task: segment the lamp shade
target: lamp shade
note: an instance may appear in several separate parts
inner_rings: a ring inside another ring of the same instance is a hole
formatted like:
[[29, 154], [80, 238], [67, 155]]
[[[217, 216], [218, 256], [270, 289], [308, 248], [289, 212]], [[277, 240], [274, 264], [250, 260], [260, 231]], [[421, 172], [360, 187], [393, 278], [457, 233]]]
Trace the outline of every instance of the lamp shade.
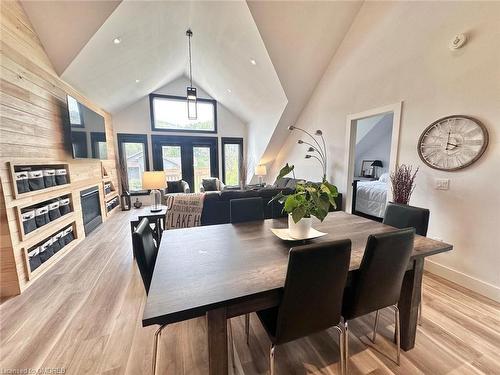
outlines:
[[142, 180], [142, 188], [145, 189], [160, 189], [165, 187], [166, 185], [166, 176], [164, 171], [147, 171], [143, 173]]
[[383, 167], [383, 165], [381, 161], [379, 160], [374, 160], [371, 165], [373, 167]]
[[266, 165], [257, 165], [255, 169], [255, 175], [260, 176], [266, 176], [267, 174], [267, 170]]

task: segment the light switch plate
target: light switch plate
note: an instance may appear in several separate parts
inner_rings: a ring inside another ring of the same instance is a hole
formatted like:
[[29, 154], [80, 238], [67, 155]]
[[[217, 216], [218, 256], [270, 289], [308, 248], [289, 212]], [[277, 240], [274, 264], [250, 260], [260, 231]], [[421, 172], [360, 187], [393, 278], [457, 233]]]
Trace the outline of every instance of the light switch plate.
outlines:
[[449, 186], [450, 180], [448, 179], [435, 179], [435, 189], [438, 190], [449, 190]]

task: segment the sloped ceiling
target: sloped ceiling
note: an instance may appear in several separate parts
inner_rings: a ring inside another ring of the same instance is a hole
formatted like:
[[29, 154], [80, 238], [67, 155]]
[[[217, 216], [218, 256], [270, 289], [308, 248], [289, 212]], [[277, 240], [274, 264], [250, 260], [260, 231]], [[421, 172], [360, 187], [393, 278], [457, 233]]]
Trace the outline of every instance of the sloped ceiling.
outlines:
[[122, 0], [80, 1], [45, 1], [21, 0], [22, 5], [38, 35], [46, 52], [49, 57], [56, 72], [60, 75], [119, 4]]
[[[62, 72], [63, 78], [105, 109], [113, 113], [127, 106], [160, 87], [187, 73], [187, 40], [184, 32], [189, 26], [193, 31], [193, 62], [194, 80], [207, 92], [248, 124], [249, 150], [254, 157], [249, 172], [253, 172], [253, 164], [272, 161], [287, 136], [286, 126], [293, 124], [306, 104], [315, 87], [361, 6], [362, 1], [279, 1], [123, 1], [117, 7], [116, 2], [104, 1], [100, 13], [85, 21], [86, 27], [74, 28], [71, 22], [57, 23], [55, 16], [70, 20], [78, 12], [87, 14], [82, 7], [86, 4], [95, 12], [98, 2], [76, 2], [77, 8], [71, 8], [75, 2], [58, 2], [66, 5], [53, 8], [51, 2], [33, 2], [24, 0], [23, 5], [46, 49], [57, 70]], [[115, 37], [121, 37], [121, 44], [112, 44]], [[251, 58], [257, 61], [256, 66], [250, 63]]]

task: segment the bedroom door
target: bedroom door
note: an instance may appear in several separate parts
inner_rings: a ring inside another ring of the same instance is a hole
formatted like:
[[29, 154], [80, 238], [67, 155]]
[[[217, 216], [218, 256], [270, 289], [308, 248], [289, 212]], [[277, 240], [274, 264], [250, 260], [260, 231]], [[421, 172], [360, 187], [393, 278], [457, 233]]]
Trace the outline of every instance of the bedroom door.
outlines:
[[346, 166], [347, 176], [345, 181], [346, 201], [346, 211], [378, 221], [382, 220], [386, 205], [391, 195], [388, 176], [395, 168], [397, 160], [400, 116], [401, 116], [401, 102], [395, 104], [347, 116], [346, 143]]

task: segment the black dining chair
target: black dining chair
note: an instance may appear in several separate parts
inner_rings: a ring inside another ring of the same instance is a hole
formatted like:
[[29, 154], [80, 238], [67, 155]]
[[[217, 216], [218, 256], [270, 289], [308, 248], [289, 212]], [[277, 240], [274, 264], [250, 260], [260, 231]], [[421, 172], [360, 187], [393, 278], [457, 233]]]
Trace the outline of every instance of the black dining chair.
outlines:
[[345, 333], [342, 327], [341, 318], [342, 299], [349, 269], [351, 250], [351, 240], [342, 240], [301, 246], [292, 248], [289, 253], [288, 268], [280, 306], [256, 312], [271, 341], [271, 345], [269, 354], [271, 375], [275, 374], [274, 354], [276, 346], [334, 327], [339, 332], [340, 361], [341, 373], [344, 374], [345, 370], [344, 337]]
[[231, 223], [238, 223], [251, 221], [264, 220], [263, 201], [261, 197], [253, 197], [251, 198], [246, 198], [234, 199], [230, 200], [230, 219]]
[[[136, 227], [132, 235], [133, 249], [134, 256], [140, 272], [146, 292], [148, 295], [154, 269], [158, 250], [156, 245], [151, 227], [147, 218], [143, 218]], [[158, 343], [161, 332], [166, 326], [166, 324], [160, 327], [155, 333], [154, 338], [154, 342], [152, 368], [153, 375], [156, 373], [156, 368]]]
[[[383, 219], [383, 223], [401, 229], [410, 227], [415, 228], [416, 234], [423, 236], [427, 235], [430, 213], [428, 209], [401, 204], [393, 203], [388, 203]], [[423, 289], [421, 286], [420, 291], [420, 298], [418, 312], [418, 321], [420, 325], [422, 322], [423, 298]]]
[[346, 371], [348, 362], [348, 321], [376, 311], [372, 342], [375, 341], [380, 308], [393, 307], [395, 314], [395, 334], [397, 349], [397, 357], [396, 364], [400, 364], [400, 325], [398, 303], [404, 275], [408, 266], [413, 247], [415, 230], [410, 228], [369, 236], [361, 263], [345, 293], [342, 311], [342, 315], [344, 322], [346, 362]]

